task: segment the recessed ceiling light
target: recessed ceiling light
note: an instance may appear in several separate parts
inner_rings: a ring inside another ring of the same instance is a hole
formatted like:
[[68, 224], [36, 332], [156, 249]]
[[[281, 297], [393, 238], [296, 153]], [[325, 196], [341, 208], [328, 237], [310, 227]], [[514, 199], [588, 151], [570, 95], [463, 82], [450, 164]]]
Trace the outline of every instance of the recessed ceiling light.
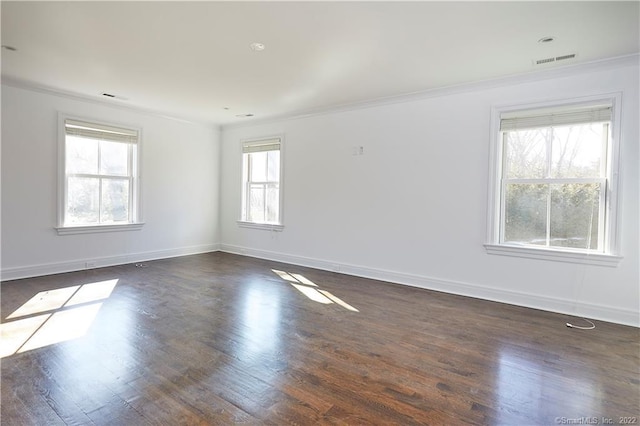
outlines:
[[231, 108], [227, 107], [223, 107], [224, 110], [228, 110]]
[[12, 46], [6, 45], [1, 45], [2, 49], [10, 51], [17, 51], [17, 48], [16, 48]]
[[250, 44], [250, 48], [254, 51], [262, 51], [265, 49], [265, 45], [261, 43], [255, 42]]
[[551, 36], [547, 36], [547, 37], [540, 38], [538, 41], [538, 43], [549, 43], [554, 41], [555, 39], [555, 38]]

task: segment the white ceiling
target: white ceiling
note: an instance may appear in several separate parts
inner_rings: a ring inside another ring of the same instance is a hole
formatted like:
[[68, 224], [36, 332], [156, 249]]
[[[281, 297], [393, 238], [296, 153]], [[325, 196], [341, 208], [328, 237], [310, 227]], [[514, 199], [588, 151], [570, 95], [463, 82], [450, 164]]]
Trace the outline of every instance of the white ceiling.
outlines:
[[[306, 113], [377, 99], [489, 79], [639, 53], [639, 2], [192, 2], [1, 2], [2, 45], [15, 47], [17, 51], [2, 50], [2, 77], [18, 82], [159, 112], [166, 115], [219, 124]], [[543, 66], [534, 66], [532, 60], [574, 53], [577, 58]], [[253, 41], [265, 44], [266, 50], [257, 53], [249, 47]], [[552, 43], [538, 43], [540, 37], [555, 36]], [[100, 95], [105, 92], [124, 98], [110, 100]], [[255, 114], [253, 118], [236, 118], [245, 113]]]

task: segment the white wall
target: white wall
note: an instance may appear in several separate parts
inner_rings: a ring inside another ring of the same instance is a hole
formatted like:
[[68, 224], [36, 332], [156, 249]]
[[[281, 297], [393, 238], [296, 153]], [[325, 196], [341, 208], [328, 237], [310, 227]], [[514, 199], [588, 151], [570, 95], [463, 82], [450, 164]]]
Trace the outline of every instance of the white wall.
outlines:
[[[221, 250], [273, 259], [511, 303], [630, 324], [639, 325], [639, 268], [638, 79], [639, 71], [636, 59], [575, 69], [571, 71], [506, 80], [501, 84], [484, 85], [396, 103], [252, 125], [225, 127], [222, 134]], [[623, 92], [621, 164], [622, 198], [621, 212], [623, 261], [618, 267], [596, 266], [492, 255], [485, 252], [491, 106], [522, 103]], [[284, 231], [280, 233], [237, 227], [240, 205], [240, 139], [284, 133]], [[353, 146], [364, 146], [364, 156], [352, 156]]]
[[[483, 86], [391, 104], [225, 129], [221, 141], [217, 128], [180, 122], [141, 112], [10, 86], [2, 85], [2, 156], [1, 231], [2, 279], [8, 279], [80, 269], [89, 261], [99, 266], [221, 249], [451, 292], [629, 324], [638, 325], [640, 292], [639, 205], [639, 68], [636, 60], [560, 73]], [[490, 111], [491, 106], [614, 93], [623, 92], [621, 243], [622, 262], [617, 268], [488, 255], [485, 251]], [[143, 127], [142, 188], [145, 227], [141, 231], [63, 236], [56, 235], [57, 112]], [[285, 230], [279, 233], [237, 227], [240, 204], [240, 139], [285, 134], [284, 162]], [[365, 155], [352, 156], [353, 146], [364, 146]]]
[[[81, 269], [90, 261], [99, 266], [215, 250], [219, 241], [218, 210], [220, 132], [217, 128], [177, 121], [129, 109], [26, 89], [2, 85], [2, 191], [1, 195], [2, 207], [2, 279], [8, 279]], [[142, 128], [142, 201], [144, 228], [139, 231], [58, 236], [54, 228], [57, 222], [57, 112], [109, 122], [128, 124]]]

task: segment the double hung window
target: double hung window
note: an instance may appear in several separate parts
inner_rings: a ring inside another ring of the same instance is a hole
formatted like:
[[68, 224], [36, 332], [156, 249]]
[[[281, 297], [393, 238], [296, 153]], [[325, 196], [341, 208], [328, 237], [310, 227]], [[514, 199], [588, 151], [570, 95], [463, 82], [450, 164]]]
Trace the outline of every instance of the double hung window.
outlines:
[[572, 253], [614, 255], [615, 246], [614, 161], [615, 153], [612, 129], [614, 102], [610, 100], [590, 103], [498, 112], [498, 131], [495, 150], [496, 172], [493, 203], [489, 209], [493, 212], [489, 238], [491, 244], [507, 247], [551, 250]]
[[245, 223], [267, 225], [271, 227], [282, 225], [281, 198], [281, 151], [282, 141], [280, 137], [266, 139], [247, 141], [242, 142], [243, 175], [241, 221]]
[[138, 152], [139, 130], [125, 128], [69, 118], [61, 118], [64, 129], [64, 139], [62, 143], [61, 211], [59, 231], [72, 228], [109, 227], [113, 229], [119, 225], [137, 224], [139, 216], [138, 195]]

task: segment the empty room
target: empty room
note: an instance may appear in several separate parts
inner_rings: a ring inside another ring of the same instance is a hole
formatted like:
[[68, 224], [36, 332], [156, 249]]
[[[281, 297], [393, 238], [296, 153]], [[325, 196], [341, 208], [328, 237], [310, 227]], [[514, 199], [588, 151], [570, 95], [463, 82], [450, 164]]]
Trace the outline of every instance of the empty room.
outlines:
[[117, 2], [1, 1], [1, 217], [0, 420], [3, 425], [149, 425], [200, 424], [477, 425], [638, 424], [640, 419], [640, 8], [639, 1], [539, 2], [268, 2]]

